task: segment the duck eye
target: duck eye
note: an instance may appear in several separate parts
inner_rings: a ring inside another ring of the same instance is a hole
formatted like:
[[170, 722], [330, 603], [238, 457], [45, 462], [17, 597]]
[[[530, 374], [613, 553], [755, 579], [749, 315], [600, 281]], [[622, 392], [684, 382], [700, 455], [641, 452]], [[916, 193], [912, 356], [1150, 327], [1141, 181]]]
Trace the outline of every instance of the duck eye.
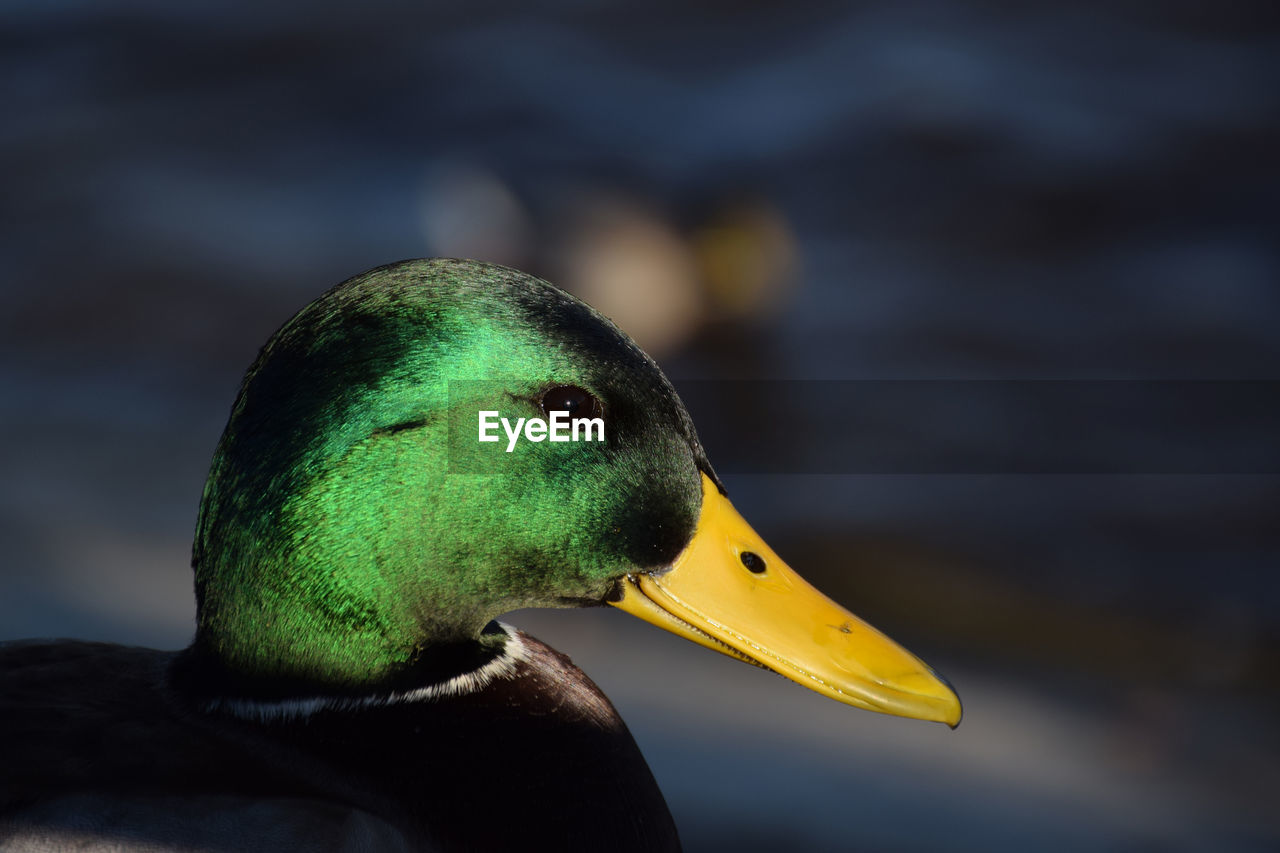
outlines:
[[764, 559], [753, 552], [747, 551], [743, 551], [740, 555], [741, 562], [747, 569], [753, 573], [760, 574], [766, 571], [766, 563]]
[[571, 419], [578, 418], [603, 418], [603, 406], [601, 401], [589, 392], [577, 386], [567, 385], [553, 387], [545, 392], [540, 401], [543, 412], [549, 416], [552, 411], [566, 411]]

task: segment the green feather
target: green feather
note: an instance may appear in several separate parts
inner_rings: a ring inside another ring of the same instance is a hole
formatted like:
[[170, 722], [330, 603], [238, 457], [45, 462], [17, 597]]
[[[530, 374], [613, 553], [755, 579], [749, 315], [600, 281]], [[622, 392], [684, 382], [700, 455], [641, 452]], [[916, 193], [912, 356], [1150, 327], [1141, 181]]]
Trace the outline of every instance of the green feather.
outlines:
[[[273, 336], [247, 374], [214, 458], [200, 513], [194, 550], [198, 604], [198, 646], [241, 674], [355, 689], [384, 682], [438, 649], [477, 644], [490, 620], [512, 608], [599, 603], [622, 575], [668, 564], [691, 538], [701, 502], [698, 470], [711, 471], [687, 413], [658, 367], [604, 317], [551, 285], [513, 270], [469, 261], [407, 261], [374, 270], [335, 287], [298, 313]], [[518, 443], [514, 451], [476, 441], [478, 410], [495, 409], [510, 417], [542, 416], [535, 400], [552, 385], [580, 385], [604, 402], [607, 439], [601, 443]]]

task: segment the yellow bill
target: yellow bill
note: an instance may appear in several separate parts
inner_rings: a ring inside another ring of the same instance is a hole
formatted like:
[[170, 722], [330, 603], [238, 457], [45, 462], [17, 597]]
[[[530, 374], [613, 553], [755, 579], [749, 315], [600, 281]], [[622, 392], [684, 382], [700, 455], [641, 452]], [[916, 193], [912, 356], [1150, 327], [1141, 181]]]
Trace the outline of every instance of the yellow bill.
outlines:
[[839, 702], [879, 712], [958, 725], [963, 711], [958, 696], [946, 681], [915, 656], [808, 584], [773, 552], [704, 473], [701, 515], [692, 541], [664, 574], [635, 574], [623, 579], [621, 599], [610, 603], [642, 619], [719, 652], [772, 670]]

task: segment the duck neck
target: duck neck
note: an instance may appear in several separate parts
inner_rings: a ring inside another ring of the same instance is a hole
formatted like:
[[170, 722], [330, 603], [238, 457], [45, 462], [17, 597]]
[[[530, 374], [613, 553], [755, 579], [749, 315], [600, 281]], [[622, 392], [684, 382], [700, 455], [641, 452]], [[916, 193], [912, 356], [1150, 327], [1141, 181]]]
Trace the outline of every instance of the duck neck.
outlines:
[[[403, 458], [418, 437], [409, 431], [371, 437], [325, 463], [316, 475], [286, 477], [278, 488], [260, 478], [242, 483], [225, 471], [223, 453], [216, 461], [203, 505], [195, 555], [198, 633], [192, 656], [224, 671], [223, 681], [240, 691], [263, 695], [271, 684], [284, 684], [290, 694], [303, 690], [347, 694], [416, 686], [485, 665], [504, 635], [489, 628], [492, 618], [520, 604], [495, 593], [496, 584], [477, 584], [484, 561], [452, 539], [454, 526], [438, 522], [445, 514], [432, 471], [444, 465], [406, 465]], [[245, 494], [271, 499], [242, 503]]]
[[229, 711], [236, 715], [262, 719], [295, 716], [324, 708], [339, 708], [407, 701], [421, 701], [473, 692], [497, 677], [509, 677], [525, 654], [523, 642], [513, 629], [493, 621], [473, 640], [439, 643], [421, 648], [416, 655], [402, 665], [363, 681], [338, 681], [297, 674], [280, 676], [242, 668], [225, 659], [215, 646], [198, 635], [195, 642], [176, 657], [169, 674], [169, 684], [180, 697], [201, 710]]
[[491, 620], [495, 614], [449, 594], [448, 585], [406, 584], [387, 559], [376, 559], [370, 554], [386, 556], [390, 552], [354, 543], [345, 559], [315, 563], [330, 568], [295, 570], [286, 559], [279, 568], [246, 574], [224, 573], [250, 582], [204, 590], [199, 603], [197, 636], [187, 656], [219, 693], [272, 698], [302, 695], [361, 695], [407, 690], [438, 683], [483, 667], [501, 652], [508, 635]]

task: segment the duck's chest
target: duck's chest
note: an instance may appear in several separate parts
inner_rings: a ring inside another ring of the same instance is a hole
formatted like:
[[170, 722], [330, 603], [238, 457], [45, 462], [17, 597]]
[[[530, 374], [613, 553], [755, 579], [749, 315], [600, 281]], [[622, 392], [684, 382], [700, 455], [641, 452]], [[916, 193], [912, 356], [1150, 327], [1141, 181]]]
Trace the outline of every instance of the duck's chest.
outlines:
[[635, 742], [609, 701], [568, 659], [528, 637], [529, 654], [512, 677], [493, 681], [479, 691], [418, 701], [399, 701], [362, 708], [320, 711], [278, 727], [274, 736], [299, 754], [323, 764], [346, 795], [366, 809], [396, 822], [405, 821], [447, 849], [506, 850], [543, 842], [562, 850], [673, 850], [679, 847], [675, 828], [661, 793]]
[[664, 851], [679, 849], [673, 822], [644, 759], [608, 700], [566, 658], [527, 637], [529, 654], [512, 675], [461, 695], [271, 715], [203, 713], [176, 699], [163, 684], [169, 654], [88, 644], [55, 644], [22, 652], [38, 659], [0, 678], [0, 747], [0, 849], [38, 842], [56, 848], [97, 843], [111, 850], [305, 850], [390, 849], [474, 851], [535, 849]]

